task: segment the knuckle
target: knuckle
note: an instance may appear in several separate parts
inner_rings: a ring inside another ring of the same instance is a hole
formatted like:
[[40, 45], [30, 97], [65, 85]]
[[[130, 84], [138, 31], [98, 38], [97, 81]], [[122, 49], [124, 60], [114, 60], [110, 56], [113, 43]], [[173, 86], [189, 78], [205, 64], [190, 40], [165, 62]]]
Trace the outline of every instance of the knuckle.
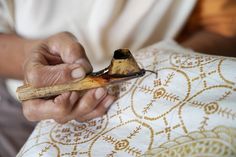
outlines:
[[41, 83], [40, 77], [41, 73], [39, 69], [37, 68], [31, 68], [27, 71], [26, 76], [26, 78], [27, 82], [33, 85], [34, 86], [39, 86]]
[[73, 42], [69, 45], [68, 50], [68, 51], [73, 52], [79, 53], [83, 52], [83, 48], [82, 47], [79, 43], [75, 42]]
[[81, 65], [85, 70], [87, 73], [94, 71], [93, 70], [93, 68], [89, 61], [85, 58], [81, 58], [83, 59], [77, 60], [77, 63]]
[[96, 117], [100, 117], [104, 115], [105, 115], [106, 111], [107, 110], [97, 110], [95, 113]]
[[32, 121], [36, 121], [35, 115], [32, 110], [30, 106], [29, 105], [25, 106], [27, 105], [23, 105], [23, 114], [27, 120]]
[[69, 41], [74, 41], [76, 43], [77, 42], [77, 38], [71, 33], [67, 31], [63, 31], [65, 32], [62, 32], [56, 35], [57, 38], [68, 40], [69, 38]]
[[67, 60], [71, 60], [72, 62], [76, 59], [74, 58], [82, 58], [84, 56], [84, 52], [83, 49], [79, 43], [73, 41], [73, 42], [68, 43], [68, 46], [67, 44], [66, 49], [64, 53], [63, 52], [63, 57], [69, 59]]
[[83, 102], [81, 105], [81, 106], [80, 110], [81, 108], [81, 113], [83, 113], [90, 110], [91, 108], [91, 104], [90, 106], [87, 102]]
[[61, 104], [60, 106], [56, 107], [55, 112], [58, 117], [63, 117], [69, 114], [70, 112], [69, 108], [65, 106], [67, 106], [68, 105]]

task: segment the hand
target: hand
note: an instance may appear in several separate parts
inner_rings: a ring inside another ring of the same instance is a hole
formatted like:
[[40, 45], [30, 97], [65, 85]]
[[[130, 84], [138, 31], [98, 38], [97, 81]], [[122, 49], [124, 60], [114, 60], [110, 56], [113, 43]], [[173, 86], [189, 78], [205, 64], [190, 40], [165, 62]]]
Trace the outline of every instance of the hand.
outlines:
[[[65, 83], [74, 79], [83, 79], [87, 73], [92, 72], [92, 67], [88, 60], [83, 47], [79, 44], [74, 36], [70, 33], [64, 32], [52, 36], [45, 40], [41, 41], [33, 48], [29, 54], [29, 56], [26, 60], [24, 66], [24, 70], [25, 82], [30, 84], [35, 87], [40, 87], [52, 85]], [[26, 118], [31, 121], [37, 121], [45, 119], [53, 119], [59, 123], [65, 123], [70, 120], [75, 119], [81, 121], [85, 121], [103, 115], [107, 110], [114, 100], [115, 98], [107, 93], [106, 88], [98, 88], [96, 89], [92, 89], [86, 92], [81, 97], [81, 93], [77, 92], [70, 92], [64, 93], [52, 99], [47, 100], [43, 99], [36, 99], [24, 101], [22, 104], [23, 106], [23, 112]]]

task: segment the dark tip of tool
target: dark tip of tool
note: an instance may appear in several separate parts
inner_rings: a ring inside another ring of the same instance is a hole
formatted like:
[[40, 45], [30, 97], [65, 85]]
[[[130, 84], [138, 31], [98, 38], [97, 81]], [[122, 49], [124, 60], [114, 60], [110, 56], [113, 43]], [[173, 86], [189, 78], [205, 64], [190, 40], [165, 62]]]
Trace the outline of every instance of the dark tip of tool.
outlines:
[[130, 57], [131, 55], [131, 51], [130, 53], [129, 49], [119, 49], [115, 51], [114, 54], [113, 58], [116, 59], [126, 59]]

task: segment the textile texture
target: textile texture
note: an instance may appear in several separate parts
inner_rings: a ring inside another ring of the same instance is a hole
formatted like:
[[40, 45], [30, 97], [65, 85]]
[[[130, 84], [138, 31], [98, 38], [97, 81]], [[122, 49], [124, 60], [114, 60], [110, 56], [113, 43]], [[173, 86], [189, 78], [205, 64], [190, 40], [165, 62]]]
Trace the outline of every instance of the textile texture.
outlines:
[[117, 156], [134, 157], [143, 155], [148, 156], [179, 156], [183, 157], [192, 156], [214, 156], [231, 157], [236, 156], [236, 76], [235, 68], [236, 66], [236, 59], [217, 56], [213, 56], [196, 53], [191, 50], [183, 48], [171, 41], [166, 41], [143, 49], [133, 54], [141, 67], [150, 70], [156, 71], [158, 75], [148, 72], [142, 77], [125, 82], [119, 85], [111, 86], [109, 90], [119, 95], [119, 99], [113, 104], [107, 114], [100, 118], [95, 119], [82, 123], [75, 121], [71, 121], [63, 125], [57, 123], [52, 120], [41, 121], [37, 126], [19, 153], [17, 157], [40, 156], [75, 156], [94, 157]]

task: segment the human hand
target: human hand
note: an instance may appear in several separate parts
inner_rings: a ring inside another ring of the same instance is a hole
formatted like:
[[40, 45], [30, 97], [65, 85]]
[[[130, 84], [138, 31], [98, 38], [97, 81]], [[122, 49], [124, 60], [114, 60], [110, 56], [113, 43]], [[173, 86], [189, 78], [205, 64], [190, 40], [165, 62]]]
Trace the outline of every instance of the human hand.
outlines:
[[[29, 56], [26, 60], [24, 66], [24, 70], [25, 82], [30, 84], [35, 87], [41, 87], [65, 83], [74, 79], [83, 79], [87, 73], [92, 72], [92, 67], [88, 60], [88, 59], [83, 48], [73, 35], [67, 32], [63, 32], [52, 36], [46, 39], [41, 41], [31, 49]], [[23, 102], [23, 112], [26, 118], [31, 121], [37, 121], [45, 119], [53, 119], [59, 123], [65, 123], [70, 120], [75, 119], [80, 121], [84, 121], [101, 116], [104, 114], [115, 99], [115, 97], [108, 94], [106, 88], [99, 88], [95, 89], [92, 89], [86, 92], [81, 96], [81, 92], [66, 92], [54, 98], [46, 100], [47, 99], [38, 99], [28, 100]]]

